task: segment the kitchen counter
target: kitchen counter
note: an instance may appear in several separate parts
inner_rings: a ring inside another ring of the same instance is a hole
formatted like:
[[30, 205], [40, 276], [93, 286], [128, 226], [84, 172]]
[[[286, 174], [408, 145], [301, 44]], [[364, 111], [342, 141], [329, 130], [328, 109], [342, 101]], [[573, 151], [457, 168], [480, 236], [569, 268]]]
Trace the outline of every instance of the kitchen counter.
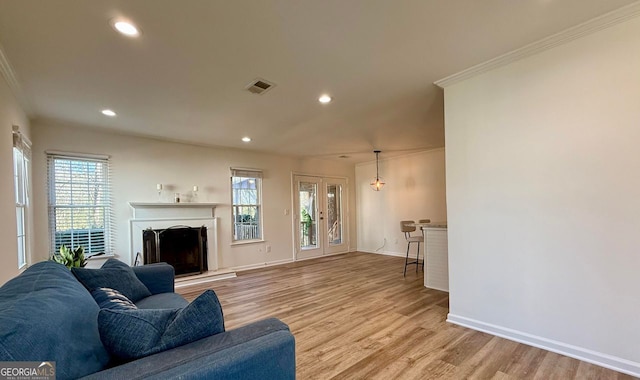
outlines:
[[425, 252], [424, 287], [449, 292], [448, 267], [448, 250], [447, 221], [443, 222], [419, 223], [412, 224], [417, 228], [421, 228], [424, 236]]
[[411, 224], [417, 227], [418, 227], [426, 229], [427, 228], [447, 228], [447, 222], [445, 221], [443, 222], [439, 222], [421, 223], [417, 223]]

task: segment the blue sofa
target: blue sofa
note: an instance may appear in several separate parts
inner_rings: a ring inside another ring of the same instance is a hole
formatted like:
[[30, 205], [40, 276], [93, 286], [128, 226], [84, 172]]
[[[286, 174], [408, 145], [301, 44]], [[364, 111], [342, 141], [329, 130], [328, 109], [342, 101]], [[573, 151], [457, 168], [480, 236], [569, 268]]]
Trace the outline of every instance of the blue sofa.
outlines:
[[[98, 306], [90, 294], [63, 265], [48, 261], [35, 264], [0, 288], [0, 361], [55, 361], [57, 379], [79, 378], [96, 379], [166, 379], [171, 378], [196, 379], [295, 379], [295, 341], [287, 325], [276, 319], [267, 319], [123, 364], [113, 366], [113, 362], [100, 340], [97, 324]], [[174, 272], [172, 267], [166, 264], [153, 264], [134, 268], [135, 274], [147, 287], [152, 295], [135, 303], [138, 308], [154, 309], [183, 307], [189, 303], [174, 291]]]

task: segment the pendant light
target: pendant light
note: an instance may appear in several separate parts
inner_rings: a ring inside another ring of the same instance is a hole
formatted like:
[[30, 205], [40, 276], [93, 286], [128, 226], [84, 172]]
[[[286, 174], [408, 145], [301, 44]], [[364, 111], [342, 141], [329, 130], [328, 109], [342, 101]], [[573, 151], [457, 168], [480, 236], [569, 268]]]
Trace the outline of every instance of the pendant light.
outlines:
[[376, 191], [380, 191], [385, 184], [385, 182], [379, 176], [379, 156], [380, 150], [374, 150], [374, 152], [376, 156], [376, 177], [370, 184], [372, 190]]

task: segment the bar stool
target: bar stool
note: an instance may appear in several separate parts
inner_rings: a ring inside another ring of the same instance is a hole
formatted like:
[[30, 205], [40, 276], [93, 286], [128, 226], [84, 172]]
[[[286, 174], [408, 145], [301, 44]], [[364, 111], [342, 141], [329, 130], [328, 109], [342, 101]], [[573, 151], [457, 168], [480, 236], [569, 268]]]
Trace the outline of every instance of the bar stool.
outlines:
[[[423, 236], [411, 236], [411, 232], [416, 231], [416, 227], [409, 225], [416, 223], [410, 220], [408, 221], [401, 221], [400, 224], [401, 230], [404, 234], [407, 242], [407, 249], [405, 261], [404, 272], [403, 276], [406, 277], [406, 269], [408, 265], [416, 264], [416, 272], [418, 272], [420, 243], [425, 241]], [[411, 243], [417, 243], [416, 261], [410, 262], [408, 260]]]

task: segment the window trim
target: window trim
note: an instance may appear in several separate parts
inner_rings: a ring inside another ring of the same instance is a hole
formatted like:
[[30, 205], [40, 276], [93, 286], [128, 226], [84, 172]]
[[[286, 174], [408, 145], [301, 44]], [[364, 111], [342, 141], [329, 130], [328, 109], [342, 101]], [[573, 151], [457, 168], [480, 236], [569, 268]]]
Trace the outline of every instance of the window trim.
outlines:
[[[238, 246], [248, 244], [260, 243], [265, 241], [264, 235], [263, 198], [262, 190], [263, 186], [263, 171], [259, 169], [243, 168], [237, 168], [231, 167], [230, 170], [230, 206], [231, 234], [231, 246]], [[254, 239], [235, 239], [235, 226], [236, 222], [234, 216], [234, 211], [236, 206], [247, 206], [256, 207], [259, 217], [259, 228], [260, 238]], [[255, 178], [257, 181], [257, 203], [248, 205], [235, 205], [234, 200], [233, 177], [250, 178]]]
[[[105, 226], [104, 231], [104, 253], [94, 258], [97, 253], [85, 252], [87, 260], [96, 259], [114, 256], [114, 239], [115, 235], [113, 219], [113, 199], [111, 165], [110, 156], [104, 155], [55, 151], [46, 151], [47, 165], [47, 188], [48, 196], [47, 203], [48, 207], [49, 229], [49, 255], [53, 255], [56, 247], [55, 230], [55, 214], [54, 210], [58, 207], [53, 202], [55, 196], [55, 192], [52, 181], [55, 181], [53, 163], [56, 159], [86, 162], [99, 162], [105, 164], [106, 174], [105, 184], [106, 188], [105, 201], [103, 205], [98, 207], [104, 207]], [[60, 208], [70, 209], [83, 206], [69, 205]]]

